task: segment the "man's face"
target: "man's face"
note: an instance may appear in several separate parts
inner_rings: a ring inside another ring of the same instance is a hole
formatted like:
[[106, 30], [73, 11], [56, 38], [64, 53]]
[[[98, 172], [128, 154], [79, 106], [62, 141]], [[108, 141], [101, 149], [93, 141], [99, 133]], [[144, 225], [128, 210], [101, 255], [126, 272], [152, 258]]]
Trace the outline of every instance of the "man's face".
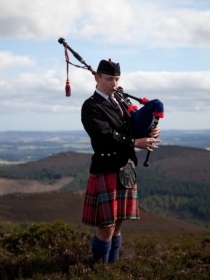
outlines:
[[97, 89], [106, 94], [107, 95], [111, 95], [115, 91], [118, 86], [119, 81], [120, 77], [121, 76], [114, 76], [103, 74], [99, 74], [101, 75], [96, 74], [95, 77], [95, 79], [97, 83]]

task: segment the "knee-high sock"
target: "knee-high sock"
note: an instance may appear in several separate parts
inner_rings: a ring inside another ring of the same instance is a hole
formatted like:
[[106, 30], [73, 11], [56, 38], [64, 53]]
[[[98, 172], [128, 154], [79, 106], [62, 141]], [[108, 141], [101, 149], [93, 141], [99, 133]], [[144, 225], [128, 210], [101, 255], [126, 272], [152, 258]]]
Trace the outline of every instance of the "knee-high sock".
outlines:
[[111, 249], [109, 253], [109, 257], [108, 262], [113, 262], [118, 260], [119, 254], [119, 249], [121, 245], [121, 239], [122, 241], [121, 235], [115, 236], [115, 234], [112, 238], [112, 240]]
[[93, 254], [94, 262], [96, 262], [101, 259], [102, 259], [103, 263], [107, 263], [108, 261], [109, 256], [109, 252], [111, 248], [111, 241], [108, 242], [98, 239], [95, 234], [95, 236], [93, 238], [92, 242]]

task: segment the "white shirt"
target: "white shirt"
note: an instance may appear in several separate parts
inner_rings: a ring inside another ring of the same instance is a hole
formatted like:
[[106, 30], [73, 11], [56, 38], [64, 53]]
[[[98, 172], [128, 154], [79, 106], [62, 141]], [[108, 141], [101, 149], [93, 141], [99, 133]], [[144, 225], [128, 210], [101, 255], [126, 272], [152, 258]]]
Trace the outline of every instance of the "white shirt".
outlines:
[[95, 91], [104, 98], [110, 102], [109, 97], [109, 95], [107, 95], [100, 91], [96, 88], [96, 90]]

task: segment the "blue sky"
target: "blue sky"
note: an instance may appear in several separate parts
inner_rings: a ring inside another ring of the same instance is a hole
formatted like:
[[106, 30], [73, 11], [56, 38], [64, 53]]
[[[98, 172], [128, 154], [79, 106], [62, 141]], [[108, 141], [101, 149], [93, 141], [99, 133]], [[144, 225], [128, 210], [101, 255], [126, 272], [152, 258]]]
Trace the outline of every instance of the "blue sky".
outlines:
[[[94, 77], [87, 71], [70, 66], [69, 75], [72, 92], [72, 97], [65, 97], [66, 67], [63, 46], [58, 43], [58, 38], [63, 37], [69, 45], [85, 59], [86, 63], [96, 69], [100, 60], [111, 58], [115, 62], [120, 62], [122, 72], [120, 84], [124, 90], [132, 95], [152, 99], [159, 99], [164, 103], [165, 117], [160, 122], [160, 128], [165, 129], [210, 129], [210, 0], [146, 0], [63, 0], [59, 2], [54, 0], [36, 1], [18, 0], [0, 0], [0, 131], [18, 130], [27, 131], [81, 130], [82, 126], [80, 119], [81, 106], [85, 99], [92, 95], [95, 87]], [[81, 65], [70, 53], [70, 62]]]

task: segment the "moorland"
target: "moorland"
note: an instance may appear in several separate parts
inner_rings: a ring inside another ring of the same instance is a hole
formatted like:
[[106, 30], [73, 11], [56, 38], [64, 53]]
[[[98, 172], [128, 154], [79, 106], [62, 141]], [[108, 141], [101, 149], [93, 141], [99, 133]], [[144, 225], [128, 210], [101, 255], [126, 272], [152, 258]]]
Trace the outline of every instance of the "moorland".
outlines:
[[[137, 152], [139, 165], [137, 169], [138, 190], [141, 208], [141, 219], [137, 221], [125, 221], [123, 228], [123, 241], [120, 253], [120, 261], [106, 266], [100, 263], [92, 265], [92, 257], [89, 253], [91, 239], [96, 229], [83, 226], [81, 222], [81, 217], [84, 194], [91, 156], [89, 152], [64, 151], [56, 153], [50, 153], [45, 157], [31, 161], [24, 161], [18, 164], [5, 164], [0, 167], [0, 279], [18, 280], [29, 279], [33, 280], [50, 279], [122, 279], [161, 280], [210, 279], [210, 214], [209, 210], [210, 200], [210, 153], [207, 149], [201, 148], [172, 145], [161, 145], [158, 150], [151, 153], [149, 167], [142, 166], [146, 156], [144, 151]], [[15, 161], [19, 161], [16, 156]]]

